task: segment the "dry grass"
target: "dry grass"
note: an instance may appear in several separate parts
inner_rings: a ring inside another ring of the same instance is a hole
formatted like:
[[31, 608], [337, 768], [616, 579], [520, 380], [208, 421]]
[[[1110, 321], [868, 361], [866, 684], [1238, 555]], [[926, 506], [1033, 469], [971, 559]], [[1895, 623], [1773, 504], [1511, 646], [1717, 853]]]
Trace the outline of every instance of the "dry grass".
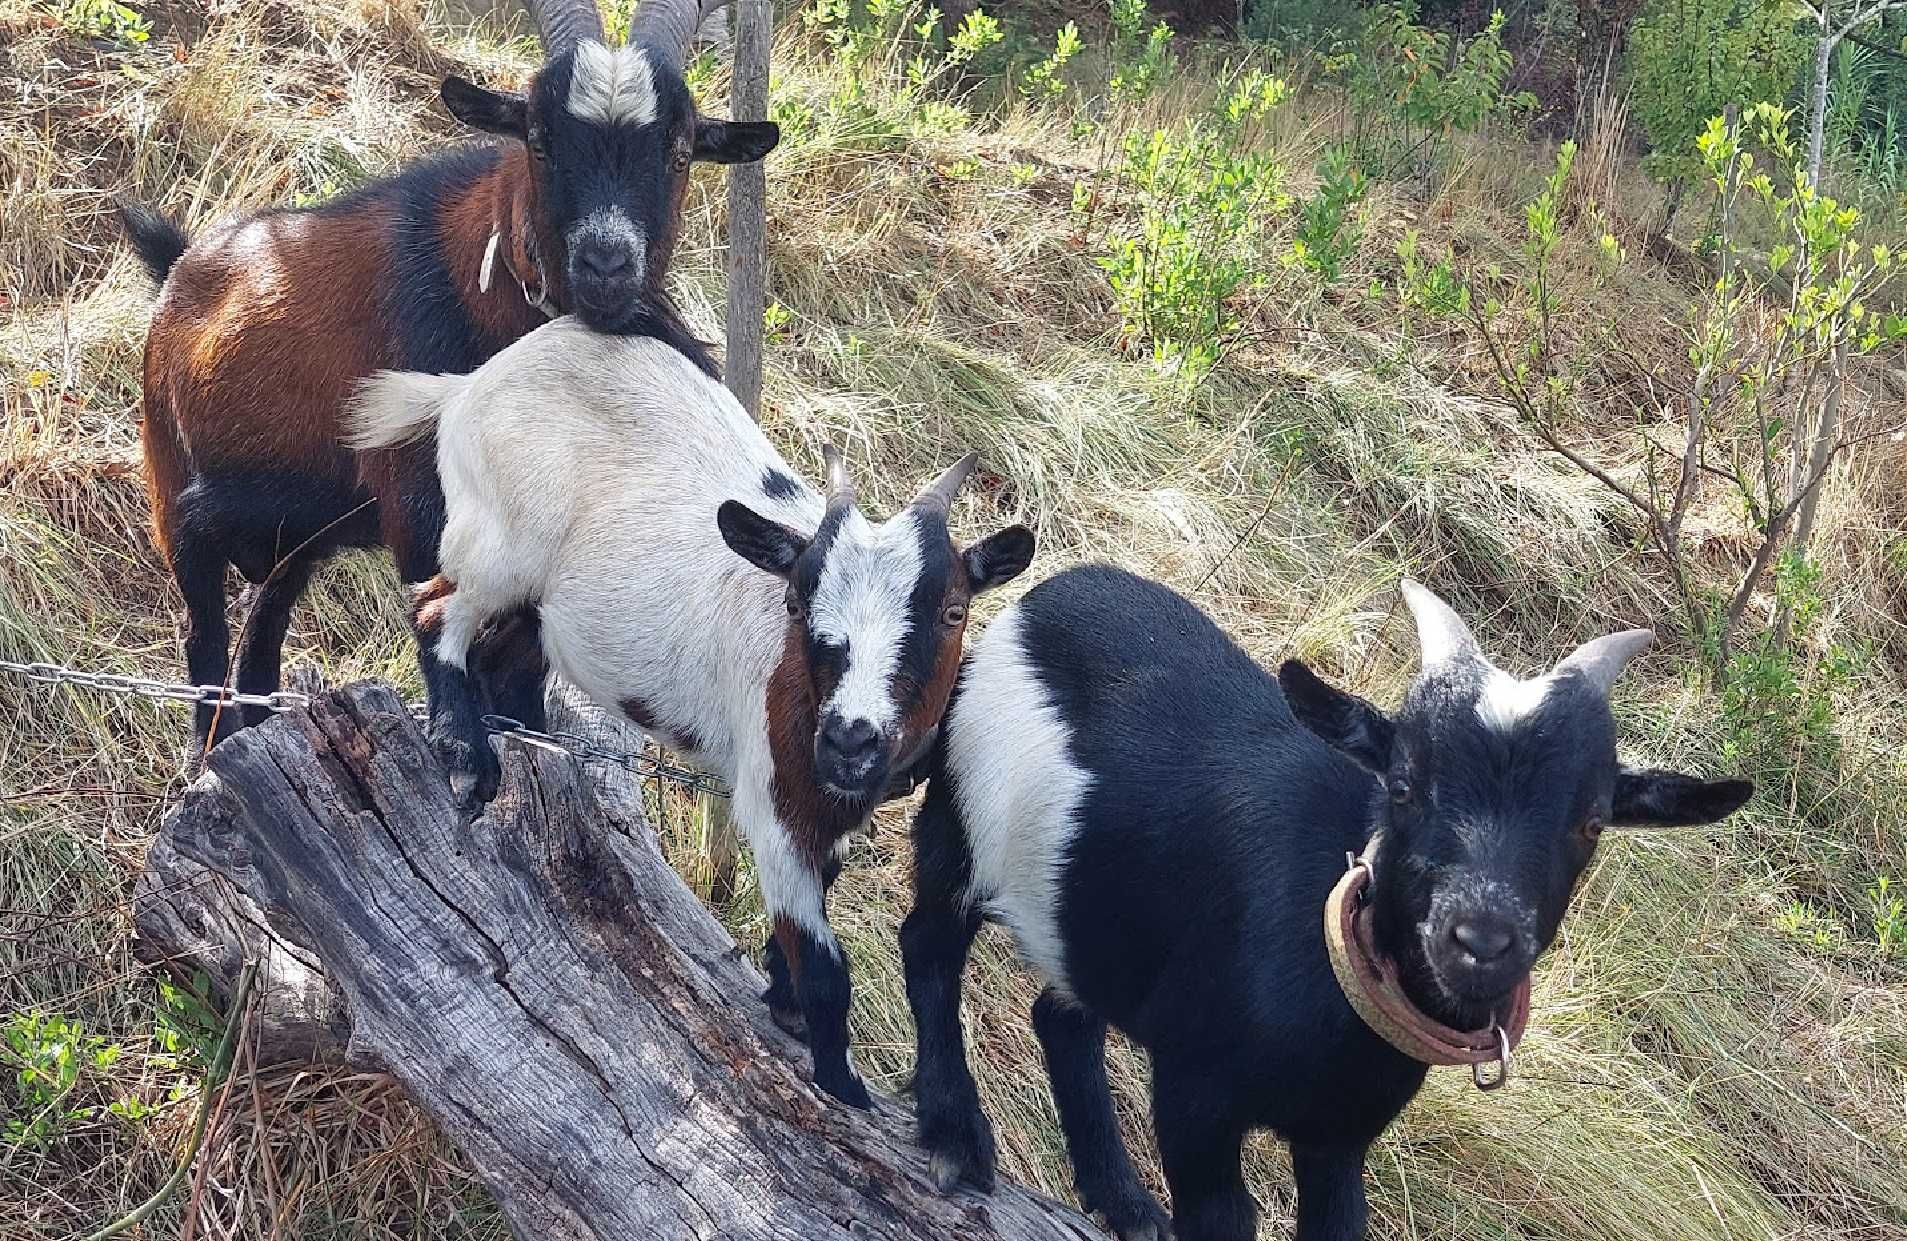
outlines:
[[[840, 77], [792, 36], [777, 49], [777, 101], [807, 116], [772, 160], [773, 295], [793, 316], [770, 350], [767, 426], [795, 460], [812, 464], [824, 439], [847, 444], [877, 510], [967, 447], [980, 448], [993, 475], [955, 513], [966, 534], [1018, 517], [1039, 530], [1041, 575], [1089, 557], [1117, 560], [1187, 589], [1267, 663], [1296, 650], [1385, 702], [1405, 684], [1415, 651], [1385, 592], [1406, 569], [1435, 582], [1525, 671], [1594, 631], [1668, 617], [1668, 589], [1609, 496], [1545, 455], [1481, 394], [1485, 364], [1432, 331], [1285, 275], [1241, 309], [1253, 337], [1196, 390], [1117, 352], [1104, 277], [1077, 244], [1068, 206], [1074, 173], [1100, 165], [1100, 148], [1039, 113], [933, 130], [876, 90], [866, 111], [837, 107]], [[1827, 505], [1824, 557], [1836, 588], [1822, 632], [1880, 652], [1837, 704], [1839, 750], [1819, 778], [1763, 795], [1733, 830], [1613, 838], [1538, 979], [1538, 1015], [1517, 1086], [1491, 1097], [1442, 1072], [1372, 1155], [1376, 1235], [1388, 1238], [1907, 1238], [1907, 971], [1877, 951], [1864, 894], [1876, 873], [1907, 880], [1900, 578], [1905, 460], [1889, 445], [1843, 472]], [[135, 440], [138, 359], [148, 292], [106, 216], [110, 193], [128, 188], [199, 223], [234, 208], [313, 195], [387, 168], [449, 133], [427, 94], [448, 57], [496, 80], [529, 67], [498, 16], [445, 18], [374, 0], [341, 7], [291, 0], [221, 9], [157, 8], [151, 48], [116, 52], [66, 35], [28, 0], [0, 3], [0, 651], [123, 671], [176, 669], [175, 599], [146, 537]], [[130, 962], [124, 901], [179, 772], [186, 717], [158, 706], [0, 684], [0, 1023], [57, 1012], [124, 1050], [113, 1065], [82, 1073], [72, 1104], [143, 1099], [151, 1116], [76, 1118], [43, 1145], [0, 1145], [0, 1236], [78, 1236], [134, 1204], [164, 1178], [190, 1122], [196, 1062], [163, 1045], [154, 982]], [[149, 1235], [176, 1235], [189, 1208], [206, 1237], [491, 1237], [504, 1231], [465, 1167], [386, 1081], [336, 1070], [242, 1075], [219, 1111], [193, 1191], [156, 1217]], [[1067, 1194], [1065, 1160], [1026, 1016], [1036, 988], [989, 932], [971, 969], [968, 1014], [982, 1087], [1010, 1174]], [[833, 907], [858, 971], [854, 1031], [861, 1063], [890, 1090], [911, 1070], [911, 1043], [894, 930], [906, 903], [905, 812], [894, 810], [856, 850]], [[1504, 253], [1546, 156], [1498, 136], [1458, 163], [1428, 201], [1379, 186], [1349, 288], [1387, 274], [1405, 226], [1481, 257]], [[1689, 293], [1643, 261], [1612, 292], [1625, 306], [1580, 432], [1621, 457], [1686, 365], [1672, 331]], [[361, 556], [328, 568], [293, 625], [291, 662], [416, 688], [396, 585], [382, 560]], [[1672, 643], [1627, 687], [1623, 710], [1633, 756], [1719, 771], [1730, 736]], [[691, 197], [678, 286], [694, 326], [718, 334], [720, 180], [706, 176]], [[1291, 1227], [1290, 1175], [1275, 1141], [1258, 1140], [1249, 1163], [1272, 1237]], [[700, 810], [667, 793], [657, 816], [685, 875], [705, 886]], [[1147, 1153], [1143, 1058], [1116, 1046], [1114, 1079], [1136, 1149]], [[1716, 536], [1703, 570], [1722, 581], [1737, 565], [1740, 517], [1712, 495], [1698, 517]], [[1269, 130], [1296, 168], [1309, 168], [1322, 129], [1299, 102]], [[721, 914], [747, 943], [761, 940], [759, 904], [748, 885]], [[1148, 125], [1203, 102], [1195, 78], [1143, 106]], [[22, 1114], [12, 1072], [0, 1076], [0, 1120]]]

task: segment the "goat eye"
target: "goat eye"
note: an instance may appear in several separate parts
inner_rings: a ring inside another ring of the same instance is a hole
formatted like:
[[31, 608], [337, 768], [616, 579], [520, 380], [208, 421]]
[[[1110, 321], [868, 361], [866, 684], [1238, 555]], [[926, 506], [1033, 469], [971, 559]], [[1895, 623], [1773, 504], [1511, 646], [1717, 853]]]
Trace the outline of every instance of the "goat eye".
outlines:
[[685, 149], [677, 148], [672, 155], [671, 166], [673, 170], [679, 172], [686, 169], [691, 161], [690, 152]]
[[1413, 790], [1408, 781], [1400, 777], [1391, 780], [1388, 789], [1390, 799], [1394, 804], [1401, 805], [1409, 803], [1412, 798]]
[[792, 589], [785, 594], [785, 606], [790, 619], [800, 619], [803, 613], [803, 609], [800, 599]]
[[539, 161], [547, 160], [547, 150], [542, 132], [538, 130], [530, 130], [526, 137], [526, 144], [532, 157]]
[[942, 624], [950, 628], [959, 626], [966, 620], [967, 611], [964, 606], [956, 604], [946, 607], [941, 614]]
[[1599, 839], [1604, 830], [1604, 823], [1600, 815], [1590, 815], [1582, 824], [1579, 830], [1584, 839], [1593, 844]]

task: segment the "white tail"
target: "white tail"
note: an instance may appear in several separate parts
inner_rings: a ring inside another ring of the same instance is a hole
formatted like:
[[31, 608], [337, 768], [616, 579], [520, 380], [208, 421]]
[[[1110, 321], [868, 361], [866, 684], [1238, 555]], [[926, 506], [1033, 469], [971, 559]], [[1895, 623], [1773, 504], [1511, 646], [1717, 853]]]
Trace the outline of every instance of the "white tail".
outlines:
[[466, 376], [382, 371], [361, 382], [346, 413], [345, 443], [354, 450], [386, 448], [423, 439], [433, 433], [444, 403]]

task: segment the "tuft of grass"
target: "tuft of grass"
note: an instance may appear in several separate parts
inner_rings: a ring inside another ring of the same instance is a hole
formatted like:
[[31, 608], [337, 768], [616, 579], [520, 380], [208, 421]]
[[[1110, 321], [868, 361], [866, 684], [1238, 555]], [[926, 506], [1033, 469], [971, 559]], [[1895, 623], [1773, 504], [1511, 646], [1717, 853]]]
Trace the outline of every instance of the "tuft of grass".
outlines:
[[[1071, 106], [991, 105], [976, 91], [910, 102], [888, 71], [852, 90], [827, 52], [789, 23], [776, 47], [775, 107], [789, 137], [770, 160], [772, 299], [787, 312], [769, 355], [764, 422], [795, 464], [815, 470], [824, 441], [846, 446], [876, 512], [971, 447], [986, 465], [953, 514], [963, 536], [1024, 519], [1040, 536], [1036, 578], [1087, 559], [1120, 562], [1186, 590], [1265, 664], [1299, 653], [1381, 702], [1394, 702], [1414, 667], [1414, 640], [1387, 593], [1404, 572], [1426, 577], [1458, 604], [1506, 664], [1528, 673], [1592, 634], [1673, 614], [1624, 514], [1485, 400], [1487, 362], [1345, 290], [1392, 278], [1405, 229], [1481, 263], [1513, 253], [1522, 203], [1550, 160], [1505, 134], [1460, 139], [1436, 187], [1373, 183], [1336, 287], [1281, 268], [1233, 298], [1239, 340], [1198, 384], [1121, 350], [1108, 284], [1072, 207], [1075, 181], [1102, 188], [1120, 136], [1211, 113], [1228, 50], [1177, 49], [1189, 68], [1076, 132]], [[1876, 653], [1835, 702], [1833, 752], [1763, 795], [1728, 829], [1610, 837], [1537, 981], [1537, 1016], [1511, 1089], [1487, 1097], [1442, 1071], [1373, 1152], [1368, 1179], [1379, 1238], [1907, 1238], [1907, 975], [1886, 903], [1907, 871], [1902, 555], [1907, 542], [1907, 450], [1883, 444], [1834, 479], [1817, 544], [1834, 591], [1817, 631]], [[401, 0], [275, 0], [228, 13], [135, 5], [153, 31], [143, 46], [99, 45], [45, 19], [37, 0], [0, 1], [0, 109], [0, 228], [0, 658], [45, 658], [118, 672], [177, 672], [177, 599], [147, 534], [135, 439], [140, 356], [150, 291], [109, 218], [111, 194], [130, 191], [192, 222], [353, 184], [451, 136], [431, 92], [448, 64], [496, 83], [521, 82], [535, 65], [521, 18], [501, 8], [451, 16]], [[0, 681], [0, 1027], [73, 1030], [112, 1057], [75, 1078], [72, 1117], [42, 1142], [0, 1142], [0, 1230], [25, 1240], [80, 1236], [141, 1200], [169, 1173], [196, 1107], [194, 1051], [170, 1032], [168, 999], [130, 954], [128, 894], [184, 763], [187, 715], [150, 703]], [[206, 1236], [490, 1238], [507, 1232], [471, 1172], [386, 1078], [336, 1069], [244, 1070], [205, 1142], [199, 1230]], [[967, 974], [969, 1042], [1007, 1173], [1064, 1197], [1072, 1182], [1027, 1016], [1038, 986], [989, 929]], [[896, 1090], [912, 1071], [912, 1042], [895, 931], [908, 903], [907, 807], [885, 809], [837, 887], [831, 913], [855, 964], [855, 1052], [876, 1083]], [[1638, 258], [1609, 291], [1625, 308], [1575, 428], [1587, 440], [1625, 444], [1686, 374], [1677, 324], [1691, 294], [1675, 272]], [[417, 694], [401, 593], [384, 558], [357, 555], [328, 567], [294, 618], [287, 662], [333, 682], [377, 675]], [[1629, 758], [1718, 772], [1730, 739], [1716, 703], [1685, 678], [1686, 649], [1668, 632], [1618, 702]], [[688, 200], [676, 289], [694, 330], [719, 337], [723, 296], [720, 174], [700, 174]], [[1301, 93], [1240, 139], [1310, 170], [1340, 122], [1328, 97]], [[661, 786], [651, 805], [672, 860], [706, 894], [709, 807]], [[1156, 1188], [1143, 1055], [1115, 1038], [1109, 1057], [1122, 1123]], [[1294, 1212], [1286, 1156], [1263, 1136], [1247, 1152], [1267, 1237], [1288, 1235]], [[1726, 581], [1742, 549], [1742, 517], [1711, 494], [1690, 518], [1707, 535], [1697, 570]], [[1615, 212], [1640, 182], [1612, 135], [1597, 171], [1599, 207]], [[767, 931], [747, 865], [719, 915], [749, 945]], [[1566, 250], [1558, 261], [1566, 309], [1595, 260]], [[1294, 218], [1267, 213], [1263, 253], [1288, 252]], [[0, 1076], [0, 1120], [26, 1106], [10, 1061]], [[150, 1227], [173, 1236], [192, 1196], [181, 1195]], [[726, 96], [719, 66], [703, 79], [705, 101]], [[1604, 331], [1564, 310], [1560, 333]]]

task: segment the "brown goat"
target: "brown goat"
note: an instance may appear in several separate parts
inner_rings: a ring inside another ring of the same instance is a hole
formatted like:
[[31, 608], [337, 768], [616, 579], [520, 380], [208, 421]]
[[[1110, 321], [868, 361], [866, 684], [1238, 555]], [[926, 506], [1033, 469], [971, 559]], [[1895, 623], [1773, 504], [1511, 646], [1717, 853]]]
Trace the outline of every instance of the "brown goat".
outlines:
[[[547, 59], [524, 96], [489, 91], [452, 76], [443, 83], [443, 100], [456, 118], [505, 140], [452, 149], [314, 208], [269, 210], [216, 227], [195, 240], [147, 208], [121, 205], [131, 242], [162, 286], [146, 346], [142, 438], [156, 539], [185, 597], [188, 674], [200, 685], [227, 682], [230, 640], [224, 614], [226, 565], [261, 587], [238, 658], [236, 688], [260, 694], [279, 688], [281, 650], [293, 606], [324, 559], [345, 548], [388, 546], [404, 582], [424, 583], [435, 574], [444, 507], [431, 443], [358, 453], [342, 445], [344, 404], [357, 383], [381, 368], [465, 373], [554, 315], [573, 312], [596, 331], [657, 336], [714, 375], [714, 363], [674, 310], [664, 287], [691, 160], [759, 160], [779, 139], [773, 123], [731, 123], [698, 116], [679, 67], [690, 34], [721, 0], [647, 0], [625, 47], [607, 48], [592, 0], [532, 0]], [[518, 638], [488, 690], [496, 709], [532, 722], [540, 718], [543, 663], [537, 645]], [[196, 720], [200, 743], [222, 739], [241, 722], [206, 705]], [[428, 685], [440, 676], [429, 633], [419, 627], [419, 656]], [[245, 724], [265, 714], [247, 707]]]

